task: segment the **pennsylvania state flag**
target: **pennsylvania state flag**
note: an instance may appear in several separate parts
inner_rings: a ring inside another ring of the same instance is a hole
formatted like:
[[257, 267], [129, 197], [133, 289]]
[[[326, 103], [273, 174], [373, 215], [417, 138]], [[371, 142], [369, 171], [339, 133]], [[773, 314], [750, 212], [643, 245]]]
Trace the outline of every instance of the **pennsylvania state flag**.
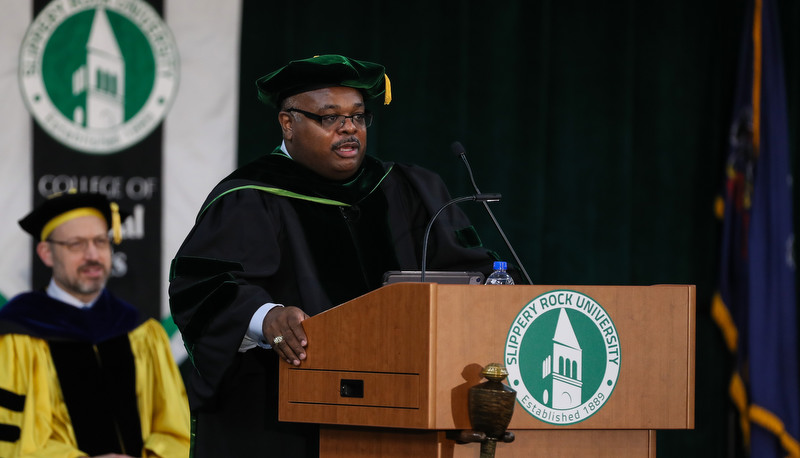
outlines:
[[727, 159], [719, 293], [714, 298], [712, 312], [723, 333], [728, 347], [737, 359], [729, 390], [738, 411], [744, 446], [752, 457], [800, 457], [800, 387], [798, 380], [797, 326], [792, 193], [792, 181], [789, 160], [788, 123], [780, 34], [774, 0], [753, 0], [745, 27], [740, 62], [729, 154]]

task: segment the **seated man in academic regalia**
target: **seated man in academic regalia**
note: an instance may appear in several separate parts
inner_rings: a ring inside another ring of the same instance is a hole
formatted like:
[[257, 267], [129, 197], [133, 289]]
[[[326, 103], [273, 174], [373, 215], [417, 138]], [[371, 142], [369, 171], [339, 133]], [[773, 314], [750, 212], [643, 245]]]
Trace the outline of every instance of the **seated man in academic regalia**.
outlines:
[[152, 319], [143, 319], [133, 306], [117, 298], [104, 287], [111, 271], [112, 250], [109, 227], [113, 227], [113, 243], [120, 243], [120, 209], [101, 195], [72, 193], [51, 197], [18, 223], [39, 241], [35, 249], [42, 262], [52, 270], [52, 278], [45, 289], [21, 294], [11, 299], [0, 312], [0, 457], [30, 456], [68, 458], [89, 456], [188, 457], [190, 423], [187, 397], [180, 374], [172, 356], [167, 336], [160, 323]]

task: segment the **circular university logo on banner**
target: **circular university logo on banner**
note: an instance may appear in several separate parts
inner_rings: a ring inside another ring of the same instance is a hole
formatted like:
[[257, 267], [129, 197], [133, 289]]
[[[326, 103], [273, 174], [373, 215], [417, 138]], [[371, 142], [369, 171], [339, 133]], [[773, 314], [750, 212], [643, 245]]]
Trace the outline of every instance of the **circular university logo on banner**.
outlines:
[[566, 290], [554, 290], [541, 295], [530, 301], [519, 313], [510, 327], [505, 347], [505, 362], [508, 372], [508, 382], [517, 392], [517, 402], [532, 416], [547, 423], [565, 425], [583, 421], [601, 409], [615, 388], [619, 373], [621, 355], [619, 338], [614, 323], [601, 305], [582, 293]]
[[28, 109], [42, 128], [56, 140], [78, 151], [96, 154], [110, 154], [136, 144], [154, 130], [164, 118], [176, 95], [179, 77], [179, 67], [177, 47], [171, 32], [156, 11], [144, 0], [52, 0], [37, 16], [26, 33], [20, 52], [20, 81], [23, 97]]

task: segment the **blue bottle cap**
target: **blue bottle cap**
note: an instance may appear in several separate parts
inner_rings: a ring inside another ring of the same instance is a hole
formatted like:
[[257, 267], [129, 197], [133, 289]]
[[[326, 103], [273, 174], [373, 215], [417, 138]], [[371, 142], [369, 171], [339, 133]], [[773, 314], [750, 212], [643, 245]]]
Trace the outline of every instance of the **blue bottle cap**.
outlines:
[[495, 261], [493, 265], [494, 270], [506, 270], [507, 268], [507, 262], [501, 261]]

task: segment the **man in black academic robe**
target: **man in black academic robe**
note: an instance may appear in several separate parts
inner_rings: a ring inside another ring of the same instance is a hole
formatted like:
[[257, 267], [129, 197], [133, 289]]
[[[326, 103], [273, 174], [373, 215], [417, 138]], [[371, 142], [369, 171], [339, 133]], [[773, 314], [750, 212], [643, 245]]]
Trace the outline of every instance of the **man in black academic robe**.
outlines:
[[[258, 80], [260, 99], [281, 109], [278, 118], [285, 138], [281, 147], [232, 173], [214, 188], [201, 209], [195, 225], [173, 260], [170, 290], [172, 312], [195, 368], [188, 383], [195, 433], [193, 456], [243, 456], [251, 452], [268, 456], [317, 456], [317, 426], [277, 422], [278, 359], [300, 366], [305, 356], [306, 339], [301, 320], [380, 287], [386, 270], [420, 270], [424, 230], [432, 215], [451, 198], [439, 176], [418, 166], [383, 162], [365, 155], [367, 127], [372, 120], [364, 101], [382, 95], [390, 101], [389, 86], [382, 65], [331, 55], [296, 61]], [[466, 216], [453, 206], [441, 214], [430, 234], [428, 265], [431, 270], [478, 270], [488, 274], [496, 257], [484, 248]]]

